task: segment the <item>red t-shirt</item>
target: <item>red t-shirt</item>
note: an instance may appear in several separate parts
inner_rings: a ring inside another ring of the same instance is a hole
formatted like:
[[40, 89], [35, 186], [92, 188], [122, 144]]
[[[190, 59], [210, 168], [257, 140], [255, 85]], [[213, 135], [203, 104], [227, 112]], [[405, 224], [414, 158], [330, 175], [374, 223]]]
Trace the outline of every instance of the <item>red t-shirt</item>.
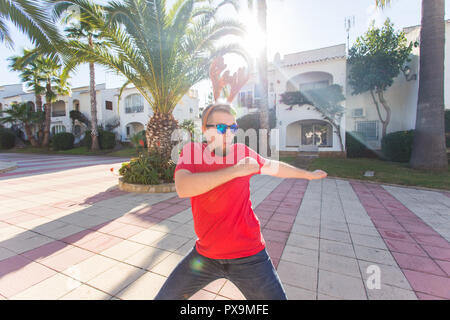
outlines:
[[[265, 242], [261, 233], [259, 220], [253, 211], [250, 196], [250, 179], [254, 174], [246, 176], [235, 178], [203, 194], [191, 197], [191, 202], [195, 231], [198, 238], [196, 242], [196, 249], [200, 254], [213, 259], [232, 259], [250, 256], [257, 253], [265, 248]], [[183, 147], [175, 171], [185, 169], [193, 173], [213, 171], [232, 166], [245, 157], [251, 157], [257, 160], [261, 168], [256, 174], [260, 174], [265, 159], [244, 144], [238, 143], [233, 145], [229, 154], [224, 157], [217, 156], [206, 148], [206, 143], [190, 142]]]

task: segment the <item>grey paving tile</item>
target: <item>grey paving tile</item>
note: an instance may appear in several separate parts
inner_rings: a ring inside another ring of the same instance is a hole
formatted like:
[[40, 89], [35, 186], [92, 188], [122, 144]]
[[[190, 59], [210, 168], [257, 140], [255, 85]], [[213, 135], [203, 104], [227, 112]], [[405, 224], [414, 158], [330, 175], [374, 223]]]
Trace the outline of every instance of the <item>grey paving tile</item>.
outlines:
[[358, 245], [375, 248], [386, 250], [388, 250], [388, 249], [384, 241], [381, 237], [382, 236], [374, 236], [358, 234], [352, 234], [351, 236], [353, 243]]
[[359, 279], [349, 276], [331, 272], [325, 270], [319, 269], [318, 292], [335, 297], [344, 299], [357, 300], [366, 300], [367, 297], [362, 279]]
[[291, 262], [280, 260], [277, 270], [279, 276], [282, 283], [306, 289], [311, 291], [315, 291], [317, 287], [317, 268], [313, 268], [308, 266], [298, 264]]
[[292, 286], [288, 284], [284, 284], [283, 286], [285, 290], [286, 295], [289, 301], [290, 300], [316, 300], [316, 292], [297, 287]]
[[361, 278], [361, 274], [357, 259], [337, 255], [331, 254], [325, 252], [321, 252], [319, 259], [319, 268], [325, 270], [341, 274], [343, 274], [359, 278]]
[[282, 254], [281, 259], [287, 261], [294, 262], [299, 264], [306, 265], [312, 267], [317, 268], [318, 264], [318, 250], [313, 250], [287, 245], [286, 245]]
[[320, 251], [342, 256], [351, 257], [351, 258], [356, 257], [353, 247], [351, 244], [336, 241], [323, 239], [320, 239]]
[[382, 284], [380, 289], [368, 289], [367, 292], [369, 300], [417, 300], [416, 294], [411, 290], [407, 290], [392, 286], [384, 284]]
[[288, 238], [287, 245], [288, 245], [305, 248], [314, 250], [318, 250], [319, 248], [319, 239], [315, 237], [306, 236], [301, 234], [291, 233]]
[[358, 245], [354, 245], [355, 252], [358, 259], [361, 260], [378, 263], [388, 265], [397, 266], [397, 264], [389, 251], [380, 249], [372, 248], [367, 247]]
[[348, 232], [344, 232], [330, 229], [323, 227], [321, 227], [320, 232], [320, 238], [323, 239], [331, 240], [336, 241], [347, 243], [352, 243]]

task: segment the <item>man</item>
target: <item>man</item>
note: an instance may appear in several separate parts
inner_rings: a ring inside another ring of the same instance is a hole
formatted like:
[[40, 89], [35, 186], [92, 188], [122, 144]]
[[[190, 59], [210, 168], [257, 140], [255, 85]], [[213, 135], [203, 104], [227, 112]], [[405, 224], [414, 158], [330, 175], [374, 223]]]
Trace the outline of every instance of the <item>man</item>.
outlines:
[[242, 143], [233, 144], [233, 139], [237, 129], [236, 121], [232, 107], [227, 104], [215, 104], [205, 109], [202, 116], [202, 131], [208, 143], [188, 143], [183, 148], [174, 175], [177, 194], [182, 198], [191, 198], [194, 226], [198, 238], [195, 245], [187, 255], [175, 268], [154, 299], [176, 300], [187, 299], [211, 282], [220, 278], [227, 278], [236, 285], [248, 300], [287, 300], [286, 294], [265, 248], [265, 242], [261, 233], [259, 221], [252, 209], [249, 186], [250, 178], [255, 174], [263, 174], [283, 178], [295, 178], [312, 180], [325, 178], [327, 174], [320, 170], [312, 172], [299, 169], [282, 162], [266, 159]]

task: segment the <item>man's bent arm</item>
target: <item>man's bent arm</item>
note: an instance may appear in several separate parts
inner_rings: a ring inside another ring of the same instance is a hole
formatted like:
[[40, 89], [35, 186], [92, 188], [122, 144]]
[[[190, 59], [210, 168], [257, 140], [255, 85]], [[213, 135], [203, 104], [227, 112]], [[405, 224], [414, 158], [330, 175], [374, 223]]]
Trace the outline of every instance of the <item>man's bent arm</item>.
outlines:
[[190, 171], [183, 169], [178, 170], [175, 175], [175, 184], [177, 193], [180, 198], [184, 198], [193, 197], [207, 192], [222, 184], [227, 182], [237, 177], [237, 173], [234, 167], [225, 168], [209, 172], [190, 173]]

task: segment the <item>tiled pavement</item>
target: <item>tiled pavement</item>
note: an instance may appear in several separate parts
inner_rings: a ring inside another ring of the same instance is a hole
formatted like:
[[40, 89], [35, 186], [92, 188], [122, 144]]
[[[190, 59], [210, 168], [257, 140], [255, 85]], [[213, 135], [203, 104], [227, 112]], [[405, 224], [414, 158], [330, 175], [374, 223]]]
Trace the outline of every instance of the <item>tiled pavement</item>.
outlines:
[[[189, 200], [178, 198], [175, 193], [163, 194], [129, 194], [117, 190], [117, 171], [123, 159], [112, 158], [0, 154], [0, 160], [18, 162], [19, 169], [0, 175], [0, 299], [152, 299], [174, 267], [194, 245], [195, 237]], [[255, 212], [260, 220], [268, 251], [286, 290], [289, 299], [450, 299], [450, 196], [448, 192], [429, 191], [331, 179], [309, 182], [302, 180], [254, 176], [251, 181], [251, 198]], [[243, 299], [241, 292], [227, 279], [219, 279], [199, 291], [190, 299]]]

